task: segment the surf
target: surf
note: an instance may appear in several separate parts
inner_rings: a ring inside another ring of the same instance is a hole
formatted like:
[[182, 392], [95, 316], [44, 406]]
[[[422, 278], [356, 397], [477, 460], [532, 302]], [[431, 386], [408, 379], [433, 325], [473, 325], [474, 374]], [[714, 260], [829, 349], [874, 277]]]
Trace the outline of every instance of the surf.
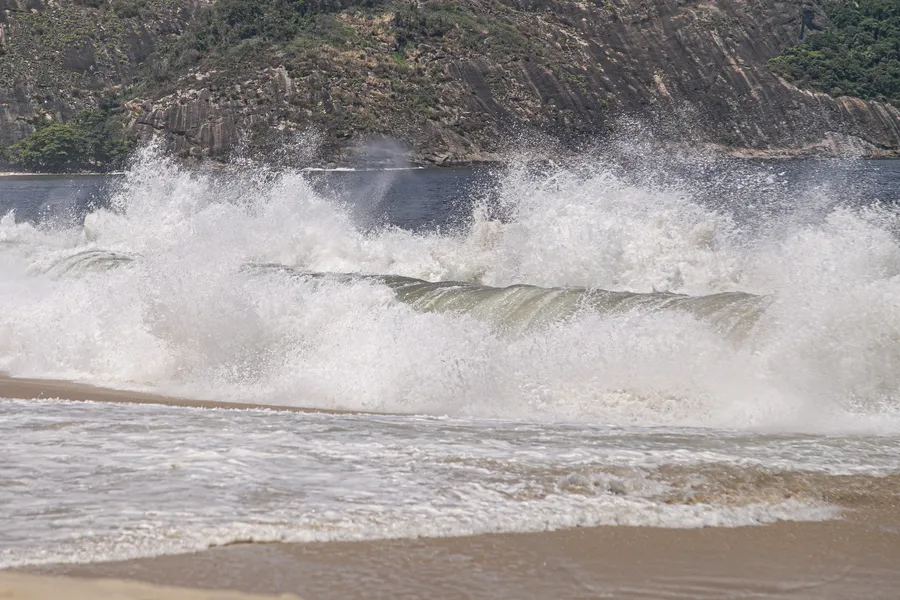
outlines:
[[[840, 181], [792, 188], [772, 165], [692, 162], [686, 174], [663, 163], [633, 168], [586, 156], [579, 164], [533, 166], [511, 162], [466, 193], [462, 204], [423, 211], [457, 215], [437, 225], [401, 227], [386, 221], [382, 185], [340, 192], [317, 185], [309, 173], [249, 164], [221, 174], [182, 168], [150, 147], [116, 183], [108, 201], [80, 212], [61, 205], [53, 217], [30, 223], [10, 213], [0, 221], [0, 369], [15, 375], [54, 377], [197, 397], [337, 409], [620, 424], [811, 430], [893, 427], [900, 412], [900, 374], [900, 251], [896, 211]], [[426, 171], [383, 173], [379, 177], [429, 176]]]

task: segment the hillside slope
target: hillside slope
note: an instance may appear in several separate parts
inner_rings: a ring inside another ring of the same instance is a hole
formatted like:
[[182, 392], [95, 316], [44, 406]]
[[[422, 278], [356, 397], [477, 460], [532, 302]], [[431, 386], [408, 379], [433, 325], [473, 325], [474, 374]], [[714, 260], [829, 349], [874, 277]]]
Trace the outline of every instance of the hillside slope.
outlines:
[[0, 0], [0, 143], [11, 144], [31, 132], [36, 124], [51, 119], [67, 121], [82, 109], [95, 107], [108, 96], [118, 96], [138, 79], [140, 71], [139, 65], [149, 57], [160, 39], [180, 34], [194, 13], [195, 3], [176, 0]]
[[891, 105], [803, 90], [771, 73], [767, 62], [828, 24], [820, 0], [473, 0], [382, 3], [378, 0], [218, 0], [213, 5], [201, 0], [0, 0], [0, 142], [9, 145], [28, 133], [41, 118], [69, 119], [79, 110], [115, 96], [126, 110], [119, 116], [144, 137], [163, 134], [173, 152], [184, 157], [227, 157], [238, 144], [247, 151], [272, 152], [294, 131], [320, 131], [325, 160], [352, 160], [354, 148], [385, 135], [400, 140], [416, 162], [445, 164], [495, 159], [517, 135], [545, 131], [570, 146], [597, 141], [625, 116], [652, 124], [675, 140], [750, 155], [791, 155], [856, 150], [868, 155], [900, 155], [900, 112]]

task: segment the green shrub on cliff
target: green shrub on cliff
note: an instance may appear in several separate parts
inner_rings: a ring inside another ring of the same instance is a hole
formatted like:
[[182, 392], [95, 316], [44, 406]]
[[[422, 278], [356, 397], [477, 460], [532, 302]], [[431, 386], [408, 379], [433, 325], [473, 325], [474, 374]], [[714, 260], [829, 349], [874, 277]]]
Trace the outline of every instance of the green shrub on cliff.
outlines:
[[136, 136], [128, 131], [117, 114], [116, 108], [106, 105], [99, 109], [83, 111], [77, 115], [74, 121], [75, 125], [85, 139], [88, 162], [92, 170], [106, 171], [122, 169], [128, 159], [135, 148], [137, 141]]
[[80, 112], [70, 123], [53, 123], [41, 126], [10, 149], [8, 158], [10, 162], [31, 171], [46, 172], [109, 171], [122, 168], [135, 147], [136, 140], [113, 115], [111, 109], [101, 109]]
[[82, 170], [86, 168], [86, 162], [87, 142], [78, 128], [70, 124], [54, 123], [40, 128], [14, 146], [12, 150], [15, 162], [28, 170], [47, 172], [66, 172]]
[[825, 10], [833, 26], [830, 30], [810, 35], [803, 44], [794, 47], [769, 62], [773, 71], [784, 78], [833, 95], [847, 95], [888, 102], [900, 107], [900, 0], [858, 0], [836, 2], [826, 5]]
[[265, 45], [281, 45], [293, 42], [295, 46], [305, 46], [322, 42], [319, 29], [333, 28], [333, 22], [320, 18], [353, 8], [368, 9], [382, 4], [384, 0], [218, 0], [197, 12], [194, 25], [184, 34], [168, 46], [150, 67], [154, 78], [159, 81], [169, 79], [171, 69], [176, 71], [194, 64], [204, 57], [220, 55], [224, 56], [239, 57], [247, 50]]
[[544, 54], [545, 49], [531, 40], [515, 27], [490, 16], [473, 11], [466, 7], [450, 2], [437, 2], [420, 6], [416, 3], [401, 2], [395, 5], [393, 21], [397, 43], [401, 49], [408, 45], [431, 41], [453, 34], [465, 48], [507, 56], [516, 56], [527, 59]]
[[225, 43], [233, 43], [253, 38], [258, 38], [272, 42], [287, 42], [299, 35], [316, 15], [337, 13], [352, 7], [371, 8], [378, 4], [380, 0], [217, 0], [206, 16], [212, 43], [216, 44]]
[[125, 19], [132, 18], [137, 18], [143, 16], [147, 8], [146, 2], [143, 0], [115, 0], [111, 3], [111, 7], [116, 14], [121, 18]]
[[397, 43], [398, 58], [404, 60], [404, 49], [423, 43], [433, 44], [443, 37], [453, 38], [453, 44], [472, 51], [528, 60], [546, 53], [546, 49], [525, 35], [514, 25], [492, 15], [449, 0], [436, 0], [422, 4], [409, 0], [217, 0], [197, 10], [193, 24], [185, 32], [165, 45], [146, 62], [145, 75], [150, 82], [172, 84], [191, 69], [201, 65], [211, 71], [228, 72], [264, 60], [268, 53], [275, 51], [275, 60], [313, 54], [324, 46], [346, 49], [353, 48], [362, 50], [379, 45], [385, 41], [361, 34], [345, 16], [353, 14], [384, 18], [385, 34], [393, 33]]

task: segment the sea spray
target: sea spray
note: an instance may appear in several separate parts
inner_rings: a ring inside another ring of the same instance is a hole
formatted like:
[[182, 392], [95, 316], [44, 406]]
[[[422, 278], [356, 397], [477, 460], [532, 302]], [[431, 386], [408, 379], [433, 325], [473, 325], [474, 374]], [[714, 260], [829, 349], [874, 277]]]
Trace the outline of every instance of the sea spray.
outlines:
[[[891, 429], [900, 413], [900, 374], [892, 367], [900, 356], [900, 257], [894, 212], [858, 196], [834, 197], [839, 184], [792, 189], [772, 166], [722, 163], [678, 170], [664, 163], [628, 170], [605, 159], [565, 166], [512, 164], [496, 173], [494, 188], [471, 199], [470, 217], [451, 229], [410, 231], [359, 215], [367, 199], [351, 202], [313, 185], [307, 172], [252, 167], [226, 174], [199, 173], [179, 166], [149, 148], [123, 178], [109, 205], [78, 219], [56, 219], [29, 226], [8, 215], [0, 223], [0, 303], [0, 368], [15, 374], [70, 378], [219, 399], [347, 409], [649, 425], [672, 424], [741, 428], [836, 429], [874, 424]], [[512, 329], [464, 304], [437, 311], [407, 298], [384, 277], [408, 277], [431, 283], [457, 282], [479, 295], [494, 289], [544, 289], [536, 295], [621, 293], [649, 298], [765, 298], [737, 338], [708, 314], [638, 303], [622, 310], [601, 310], [587, 301], [533, 326]], [[247, 272], [247, 265], [280, 265], [292, 273], [345, 273], [353, 277], [260, 276]]]

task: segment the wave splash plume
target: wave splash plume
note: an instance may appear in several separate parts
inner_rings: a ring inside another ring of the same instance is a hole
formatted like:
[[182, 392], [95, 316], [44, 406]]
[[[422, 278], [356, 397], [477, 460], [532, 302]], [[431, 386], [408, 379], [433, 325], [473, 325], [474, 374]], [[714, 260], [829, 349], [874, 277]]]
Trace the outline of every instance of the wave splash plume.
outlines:
[[414, 231], [380, 223], [370, 214], [378, 199], [336, 196], [314, 185], [309, 173], [259, 168], [215, 176], [182, 169], [149, 148], [122, 179], [109, 205], [92, 210], [82, 219], [49, 219], [34, 226], [7, 214], [0, 222], [0, 368], [15, 375], [69, 378], [197, 396], [314, 407], [619, 424], [781, 428], [795, 430], [900, 429], [900, 246], [897, 214], [858, 191], [853, 195], [827, 184], [789, 190], [773, 167], [717, 164], [702, 172], [676, 176], [661, 167], [625, 168], [599, 160], [568, 167], [509, 165], [471, 199], [456, 226]]

